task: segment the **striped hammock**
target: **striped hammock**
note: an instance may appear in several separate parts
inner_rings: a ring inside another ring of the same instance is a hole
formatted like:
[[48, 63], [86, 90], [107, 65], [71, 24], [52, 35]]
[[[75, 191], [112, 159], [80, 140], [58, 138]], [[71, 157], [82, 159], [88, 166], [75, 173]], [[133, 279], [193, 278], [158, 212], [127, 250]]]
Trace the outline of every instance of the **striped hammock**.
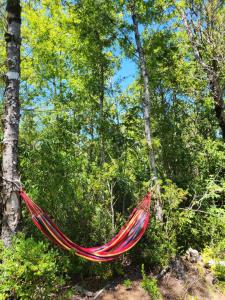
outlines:
[[117, 235], [110, 241], [102, 246], [87, 248], [78, 245], [73, 242], [66, 236], [62, 232], [58, 227], [51, 219], [46, 212], [31, 200], [24, 190], [20, 190], [20, 195], [27, 207], [32, 217], [32, 220], [36, 227], [50, 240], [57, 245], [66, 250], [73, 251], [77, 255], [91, 261], [98, 262], [105, 262], [115, 260], [119, 256], [133, 247], [141, 238], [147, 228], [150, 216], [150, 209], [151, 195], [149, 191], [147, 194], [139, 204], [132, 212], [126, 224], [121, 229]]

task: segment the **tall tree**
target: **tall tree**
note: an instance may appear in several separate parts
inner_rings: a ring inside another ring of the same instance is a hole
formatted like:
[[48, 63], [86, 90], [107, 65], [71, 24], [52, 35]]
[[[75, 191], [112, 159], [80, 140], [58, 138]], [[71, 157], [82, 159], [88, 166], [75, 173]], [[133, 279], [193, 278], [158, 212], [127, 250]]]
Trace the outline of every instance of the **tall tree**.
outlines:
[[143, 82], [143, 88], [144, 92], [143, 97], [144, 117], [145, 127], [145, 135], [148, 147], [149, 162], [152, 175], [153, 175], [153, 181], [155, 184], [157, 197], [156, 200], [156, 215], [159, 220], [162, 221], [162, 209], [160, 201], [160, 187], [158, 183], [158, 174], [155, 161], [155, 156], [153, 148], [152, 140], [151, 125], [151, 100], [149, 88], [149, 76], [147, 68], [145, 55], [141, 40], [139, 29], [138, 15], [136, 9], [135, 5], [135, 1], [131, 1], [130, 5], [132, 16], [134, 35], [135, 33], [135, 40], [138, 54], [140, 71]]
[[18, 228], [20, 216], [20, 204], [18, 192], [18, 187], [14, 184], [19, 180], [18, 169], [18, 141], [20, 112], [19, 93], [20, 75], [20, 51], [21, 37], [20, 33], [21, 21], [21, 11], [20, 0], [8, 0], [6, 5], [7, 19], [7, 28], [5, 34], [7, 62], [7, 72], [5, 78], [4, 114], [3, 127], [3, 152], [2, 165], [3, 187], [2, 196], [3, 194], [2, 207], [2, 227], [1, 238], [6, 246], [10, 245], [12, 236]]
[[224, 96], [225, 88], [224, 73], [225, 63], [224, 65], [225, 57], [224, 37], [225, 23], [225, 14], [224, 1], [217, 0], [197, 1], [174, 1], [175, 5], [179, 13], [186, 31], [196, 60], [199, 64], [206, 75], [210, 93], [214, 103], [214, 111], [220, 127], [223, 138], [225, 142], [225, 113]]

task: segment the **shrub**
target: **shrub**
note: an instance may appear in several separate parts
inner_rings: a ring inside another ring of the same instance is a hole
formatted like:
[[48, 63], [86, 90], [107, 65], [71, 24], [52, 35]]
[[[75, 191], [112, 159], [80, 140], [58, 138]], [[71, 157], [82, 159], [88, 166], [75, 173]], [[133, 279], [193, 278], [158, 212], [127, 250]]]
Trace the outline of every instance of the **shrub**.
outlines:
[[225, 266], [220, 263], [225, 261], [225, 238], [215, 245], [210, 247], [206, 247], [202, 253], [203, 261], [207, 263], [211, 260], [215, 261], [211, 268], [218, 280], [223, 281], [225, 281]]
[[157, 280], [154, 278], [149, 278], [146, 274], [144, 269], [144, 265], [142, 264], [141, 270], [142, 276], [143, 278], [141, 282], [141, 286], [146, 290], [151, 297], [152, 300], [158, 300], [162, 299], [161, 296], [159, 289], [157, 285]]
[[178, 233], [182, 230], [182, 222], [185, 222], [180, 210], [178, 209], [180, 204], [186, 199], [187, 192], [179, 188], [173, 183], [169, 180], [167, 180], [164, 185], [161, 186], [162, 190], [162, 199], [163, 207], [164, 221], [165, 222], [161, 223], [156, 220], [154, 212], [153, 212], [150, 224], [145, 234], [140, 242], [144, 246], [138, 246], [141, 250], [140, 254], [136, 259], [151, 267], [154, 271], [159, 272], [161, 268], [168, 265], [171, 258], [175, 256], [178, 250], [177, 241], [177, 237]]
[[126, 279], [125, 281], [124, 279], [123, 285], [124, 285], [126, 289], [131, 289], [132, 285], [132, 281], [130, 279]]
[[0, 299], [47, 299], [51, 298], [51, 294], [54, 293], [59, 292], [64, 284], [65, 273], [67, 269], [67, 259], [59, 257], [58, 251], [49, 248], [47, 244], [43, 242], [37, 242], [32, 238], [25, 239], [24, 235], [19, 235], [13, 239], [12, 247], [5, 248], [1, 242], [0, 247], [0, 259], [2, 262], [0, 265]]
[[225, 281], [225, 266], [218, 263], [217, 262], [213, 268], [215, 275], [218, 279], [218, 280], [223, 281]]

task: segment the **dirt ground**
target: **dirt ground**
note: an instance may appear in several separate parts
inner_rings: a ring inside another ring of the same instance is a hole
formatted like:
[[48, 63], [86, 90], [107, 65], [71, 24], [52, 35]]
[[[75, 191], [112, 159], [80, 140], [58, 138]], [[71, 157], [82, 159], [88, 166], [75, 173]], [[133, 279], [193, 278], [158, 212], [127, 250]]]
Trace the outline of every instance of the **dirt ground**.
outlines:
[[[161, 300], [225, 300], [225, 295], [219, 290], [214, 277], [210, 270], [204, 267], [204, 265], [200, 263], [193, 264], [181, 259], [179, 263], [184, 271], [183, 273], [176, 269], [170, 270], [159, 280], [158, 285], [162, 296]], [[151, 300], [151, 298], [145, 290], [141, 286], [141, 280], [142, 280], [140, 272], [134, 270], [126, 275], [126, 279], [131, 281], [131, 286], [128, 290], [123, 283], [125, 278], [121, 277], [114, 281], [102, 285], [98, 285], [98, 280], [90, 282], [86, 282], [85, 291], [83, 295], [72, 296], [71, 300]], [[91, 290], [91, 292], [87, 292], [87, 290]]]
[[[160, 289], [162, 296], [162, 300], [221, 300], [225, 300], [225, 296], [215, 289], [210, 287], [201, 286], [196, 282], [190, 282], [190, 286], [184, 286], [181, 281], [178, 280], [169, 276], [166, 277], [160, 285]], [[152, 298], [144, 290], [140, 285], [141, 284], [137, 281], [133, 282], [131, 290], [127, 290], [122, 284], [118, 284], [115, 288], [107, 290], [101, 295], [94, 300], [149, 300]], [[194, 285], [191, 287], [192, 283]]]
[[113, 300], [111, 299], [118, 300], [135, 300], [140, 299], [147, 300], [151, 299], [145, 290], [141, 287], [139, 281], [138, 283], [137, 281], [132, 283], [132, 288], [128, 290], [126, 289], [124, 285], [120, 284], [119, 284], [114, 288], [110, 290], [110, 289], [106, 291], [95, 300], [102, 300]]

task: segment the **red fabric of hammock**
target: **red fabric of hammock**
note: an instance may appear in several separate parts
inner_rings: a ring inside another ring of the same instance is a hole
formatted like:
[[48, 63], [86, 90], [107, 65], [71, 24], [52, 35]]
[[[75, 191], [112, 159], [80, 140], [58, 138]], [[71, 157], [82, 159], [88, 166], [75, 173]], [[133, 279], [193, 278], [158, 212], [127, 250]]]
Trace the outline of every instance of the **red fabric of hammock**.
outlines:
[[24, 190], [20, 190], [20, 195], [27, 207], [32, 217], [32, 220], [36, 227], [50, 240], [57, 245], [66, 250], [73, 251], [77, 255], [94, 262], [103, 262], [115, 260], [116, 258], [136, 245], [143, 235], [148, 225], [150, 217], [150, 209], [151, 195], [149, 191], [140, 203], [132, 212], [126, 224], [121, 229], [117, 235], [110, 241], [102, 246], [87, 248], [78, 245], [71, 241], [58, 227], [51, 219], [46, 212], [31, 200]]

